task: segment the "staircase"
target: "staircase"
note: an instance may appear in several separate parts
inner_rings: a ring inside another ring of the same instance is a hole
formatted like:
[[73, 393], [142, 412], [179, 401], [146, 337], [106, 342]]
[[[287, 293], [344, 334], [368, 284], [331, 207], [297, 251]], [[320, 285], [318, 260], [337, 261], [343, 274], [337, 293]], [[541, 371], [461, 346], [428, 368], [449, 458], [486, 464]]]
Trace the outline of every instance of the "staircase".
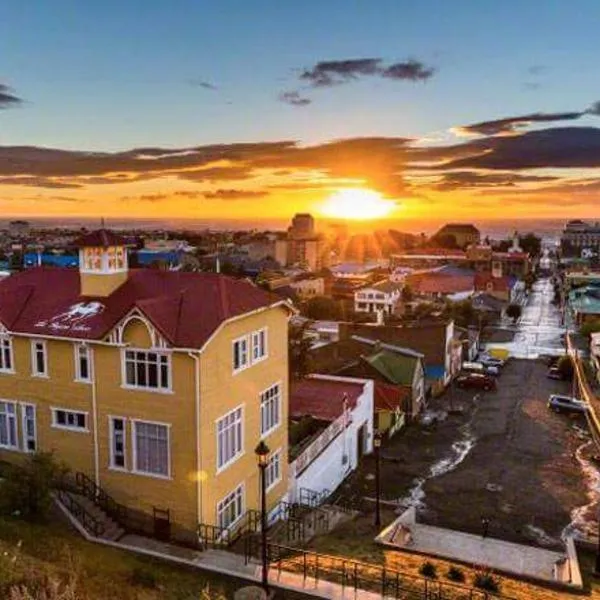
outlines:
[[125, 534], [125, 530], [115, 521], [104, 512], [94, 501], [83, 495], [70, 491], [60, 490], [56, 497], [57, 502], [86, 530], [89, 535], [101, 539], [112, 541], [117, 541]]

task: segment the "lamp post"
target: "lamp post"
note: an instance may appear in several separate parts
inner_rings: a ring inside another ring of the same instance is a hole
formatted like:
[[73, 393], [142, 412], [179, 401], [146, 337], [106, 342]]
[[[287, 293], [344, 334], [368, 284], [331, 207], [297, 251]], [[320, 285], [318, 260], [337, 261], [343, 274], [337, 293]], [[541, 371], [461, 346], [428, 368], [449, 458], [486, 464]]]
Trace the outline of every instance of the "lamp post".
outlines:
[[374, 434], [374, 438], [373, 442], [375, 457], [375, 472], [376, 494], [375, 526], [379, 528], [381, 524], [380, 505], [380, 450], [382, 438], [382, 433], [378, 430]]
[[268, 462], [268, 457], [271, 450], [262, 439], [255, 449], [255, 453], [257, 457], [259, 470], [260, 482], [261, 504], [261, 548], [262, 570], [262, 586], [268, 598], [269, 591], [268, 582], [267, 522], [266, 493], [266, 469]]

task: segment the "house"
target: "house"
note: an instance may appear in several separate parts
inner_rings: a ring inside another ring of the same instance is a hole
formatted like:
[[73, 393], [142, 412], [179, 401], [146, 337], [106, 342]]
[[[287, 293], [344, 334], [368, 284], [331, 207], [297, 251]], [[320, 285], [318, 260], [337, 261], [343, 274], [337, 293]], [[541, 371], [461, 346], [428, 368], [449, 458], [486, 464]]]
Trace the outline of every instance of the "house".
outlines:
[[490, 320], [496, 321], [500, 320], [508, 304], [508, 303], [492, 295], [485, 292], [477, 292], [472, 298], [472, 305], [475, 310], [482, 315], [487, 315]]
[[512, 276], [496, 276], [492, 273], [484, 272], [478, 272], [475, 276], [474, 284], [476, 292], [484, 292], [505, 302], [511, 302], [515, 299], [518, 288], [516, 278]]
[[474, 362], [479, 351], [480, 330], [472, 327], [467, 328], [459, 327], [455, 327], [454, 340], [460, 347], [460, 362]]
[[384, 280], [358, 290], [354, 294], [354, 308], [355, 312], [359, 312], [375, 314], [381, 311], [386, 314], [397, 314], [401, 303], [401, 292], [404, 284], [388, 280]]
[[79, 473], [150, 527], [159, 527], [164, 536], [194, 542], [199, 523], [230, 531], [243, 523], [247, 510], [259, 508], [259, 478], [254, 448], [262, 438], [272, 450], [266, 472], [269, 508], [275, 506], [287, 492], [288, 444], [287, 440], [288, 372], [287, 322], [291, 311], [286, 303], [250, 283], [211, 273], [190, 273], [144, 269], [129, 270], [123, 239], [107, 230], [99, 230], [79, 239], [80, 269], [32, 268], [0, 281], [0, 459], [17, 463], [31, 451], [52, 451], [75, 473]]
[[299, 502], [303, 494], [326, 496], [333, 492], [358, 465], [363, 455], [371, 453], [373, 448], [373, 382], [360, 379], [325, 375], [314, 375], [291, 384], [289, 399], [290, 435], [290, 458], [288, 486], [288, 502]]
[[339, 328], [340, 341], [357, 336], [413, 350], [423, 355], [425, 368], [426, 378], [435, 390], [439, 390], [448, 384], [456, 372], [452, 367], [452, 342], [454, 335], [454, 321], [449, 321], [440, 320], [399, 325], [384, 325], [349, 323], [340, 323]]
[[474, 273], [454, 273], [436, 269], [431, 271], [415, 273], [406, 277], [406, 284], [416, 295], [433, 300], [447, 297], [466, 298], [473, 294], [474, 288]]
[[600, 287], [594, 286], [586, 286], [571, 290], [568, 295], [568, 303], [576, 324], [580, 326], [588, 322], [600, 319]]
[[307, 275], [301, 275], [290, 282], [289, 286], [294, 290], [300, 299], [306, 299], [317, 296], [323, 296], [325, 293], [325, 282], [324, 277]]
[[375, 429], [390, 438], [404, 427], [405, 423], [406, 408], [410, 400], [410, 393], [408, 388], [403, 388], [393, 385], [383, 383], [376, 381], [374, 385], [374, 425]]
[[479, 244], [481, 237], [479, 230], [472, 224], [451, 223], [443, 226], [433, 237], [434, 241], [439, 241], [453, 238], [457, 248], [465, 248], [472, 244]]

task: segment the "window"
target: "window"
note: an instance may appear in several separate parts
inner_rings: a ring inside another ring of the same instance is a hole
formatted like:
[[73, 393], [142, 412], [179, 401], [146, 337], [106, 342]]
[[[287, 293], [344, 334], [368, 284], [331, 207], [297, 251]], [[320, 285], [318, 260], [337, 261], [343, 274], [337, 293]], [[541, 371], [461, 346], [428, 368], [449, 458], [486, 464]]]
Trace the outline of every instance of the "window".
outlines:
[[22, 428], [22, 447], [25, 452], [35, 452], [37, 448], [36, 413], [34, 404], [21, 404]]
[[225, 467], [243, 452], [242, 418], [243, 414], [243, 410], [240, 406], [217, 421], [217, 468], [221, 469]]
[[170, 355], [154, 352], [131, 350], [125, 350], [125, 385], [130, 387], [143, 388], [151, 390], [170, 391]]
[[217, 522], [219, 527], [225, 529], [235, 524], [242, 516], [244, 512], [244, 486], [242, 484], [220, 501], [217, 506]]
[[47, 361], [47, 351], [46, 342], [42, 341], [32, 341], [31, 343], [32, 355], [32, 375], [37, 376], [46, 377], [48, 376]]
[[75, 347], [75, 380], [82, 382], [91, 382], [92, 378], [91, 371], [91, 360], [89, 347], [83, 344], [77, 344]]
[[12, 342], [11, 338], [7, 336], [2, 336], [0, 339], [0, 372], [13, 372], [13, 363]]
[[73, 411], [61, 409], [52, 409], [52, 417], [53, 415], [52, 423], [53, 427], [74, 430], [87, 431], [87, 413], [83, 412]]
[[233, 342], [233, 365], [234, 371], [238, 371], [243, 369], [249, 366], [248, 345], [248, 341], [247, 337], [243, 337]]
[[125, 456], [126, 447], [125, 420], [126, 419], [118, 417], [110, 417], [110, 467], [117, 469], [126, 469]]
[[165, 424], [137, 421], [133, 421], [132, 434], [133, 438], [134, 460], [134, 471], [142, 474], [166, 477], [170, 477], [169, 426]]
[[17, 429], [16, 406], [14, 402], [0, 401], [0, 447], [14, 449], [18, 449]]
[[280, 410], [281, 402], [280, 385], [276, 384], [261, 393], [260, 398], [261, 403], [260, 407], [261, 413], [261, 435], [266, 435], [274, 429], [280, 424]]
[[266, 489], [268, 490], [276, 484], [281, 480], [281, 452], [282, 451], [278, 450], [271, 455], [265, 469], [265, 479]]
[[252, 333], [252, 358], [253, 362], [257, 362], [267, 357], [267, 329], [262, 329]]

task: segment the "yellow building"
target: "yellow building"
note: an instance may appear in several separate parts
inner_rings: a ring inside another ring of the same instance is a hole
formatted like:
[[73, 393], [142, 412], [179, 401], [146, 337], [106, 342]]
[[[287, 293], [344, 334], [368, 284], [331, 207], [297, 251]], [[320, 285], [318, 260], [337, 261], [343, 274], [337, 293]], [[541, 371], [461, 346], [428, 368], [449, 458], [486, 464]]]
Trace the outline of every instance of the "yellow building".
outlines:
[[76, 472], [82, 472], [119, 503], [148, 517], [168, 514], [168, 525], [173, 536], [192, 537], [199, 523], [233, 529], [243, 522], [247, 510], [259, 508], [259, 476], [254, 448], [262, 438], [272, 450], [266, 472], [268, 507], [273, 507], [287, 492], [287, 424], [288, 388], [287, 325], [289, 309], [286, 303], [248, 282], [208, 273], [167, 272], [155, 270], [129, 270], [124, 241], [103, 229], [80, 239], [80, 266], [78, 270], [37, 268], [13, 275], [0, 284], [0, 460], [15, 461], [30, 451], [53, 451]]

